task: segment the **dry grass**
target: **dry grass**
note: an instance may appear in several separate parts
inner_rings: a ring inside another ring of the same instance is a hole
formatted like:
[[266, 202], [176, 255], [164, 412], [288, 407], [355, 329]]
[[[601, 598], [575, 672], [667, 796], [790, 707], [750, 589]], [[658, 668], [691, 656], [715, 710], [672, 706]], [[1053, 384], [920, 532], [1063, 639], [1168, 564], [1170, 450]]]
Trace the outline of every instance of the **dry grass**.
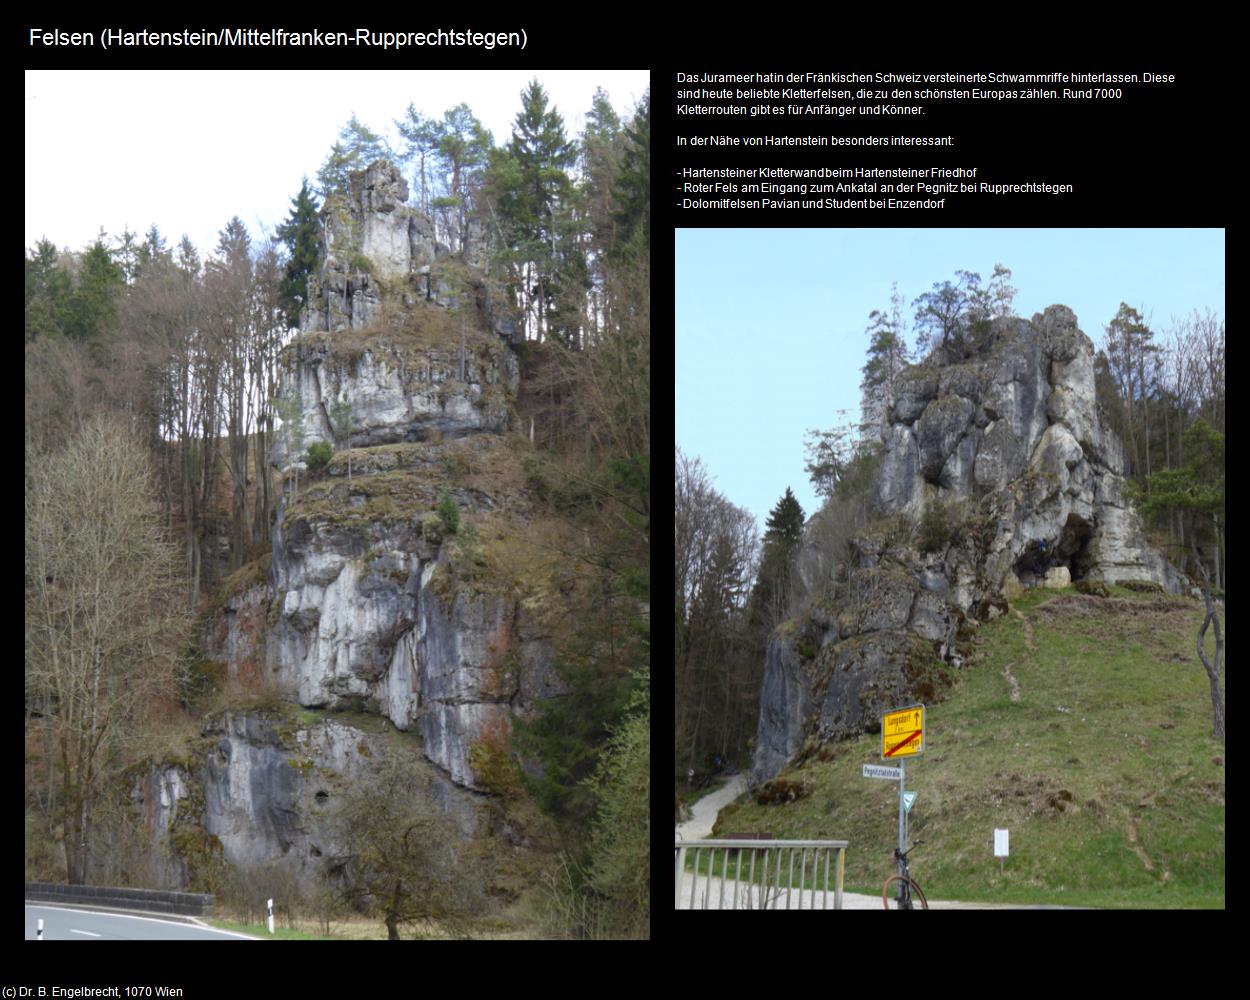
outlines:
[[[502, 916], [482, 918], [474, 923], [465, 935], [455, 935], [431, 920], [400, 927], [402, 939], [435, 940], [468, 937], [477, 940], [534, 940], [544, 937], [539, 927], [527, 914], [524, 906], [515, 906]], [[353, 913], [331, 921], [328, 935], [317, 918], [297, 916], [288, 920], [275, 921], [276, 929], [296, 932], [292, 936], [334, 940], [387, 940], [387, 929], [381, 917], [368, 917]], [[242, 915], [218, 906], [215, 919], [262, 938], [268, 938], [267, 928], [262, 924], [242, 923]]]

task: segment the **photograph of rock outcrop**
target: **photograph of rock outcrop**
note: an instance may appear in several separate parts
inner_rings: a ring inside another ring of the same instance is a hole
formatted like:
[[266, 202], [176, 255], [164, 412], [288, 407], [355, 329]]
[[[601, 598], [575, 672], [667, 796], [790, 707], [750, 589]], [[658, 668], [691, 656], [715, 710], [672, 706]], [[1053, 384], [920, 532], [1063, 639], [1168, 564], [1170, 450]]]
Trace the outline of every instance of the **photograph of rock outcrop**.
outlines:
[[[111, 86], [142, 83], [142, 107], [200, 108], [199, 135], [143, 146], [148, 185], [93, 186], [88, 237], [42, 203], [28, 169], [26, 281], [26, 899], [186, 917], [235, 935], [340, 938], [649, 938], [649, 79], [647, 73], [34, 74], [27, 76], [28, 109], [90, 134], [94, 99], [66, 98], [94, 84], [104, 111]], [[272, 164], [232, 158], [214, 127], [223, 101], [231, 107], [231, 144], [263, 135], [275, 85], [300, 91], [297, 150], [272, 148]], [[234, 199], [206, 241], [194, 191], [206, 202]], [[59, 170], [52, 132], [34, 155]], [[165, 201], [165, 178], [176, 176], [182, 199]], [[123, 128], [107, 148], [129, 148]]]
[[[1223, 906], [1223, 610], [1225, 589], [1223, 231], [824, 230], [678, 234], [676, 507], [677, 639], [675, 774], [679, 839], [704, 788], [734, 786], [715, 825], [697, 837], [764, 835], [770, 840], [848, 839], [876, 857], [848, 870], [847, 880], [879, 887], [894, 866], [890, 850], [925, 838], [937, 847], [927, 869], [947, 900], [1093, 906]], [[919, 792], [914, 811], [861, 773], [860, 764], [883, 763], [882, 716], [911, 705], [928, 706], [924, 750], [894, 783]], [[981, 836], [1008, 825], [1023, 835], [1018, 869], [996, 863]], [[718, 404], [725, 384], [749, 385], [750, 412]], [[1104, 875], [1107, 855], [1126, 858], [1127, 878]]]

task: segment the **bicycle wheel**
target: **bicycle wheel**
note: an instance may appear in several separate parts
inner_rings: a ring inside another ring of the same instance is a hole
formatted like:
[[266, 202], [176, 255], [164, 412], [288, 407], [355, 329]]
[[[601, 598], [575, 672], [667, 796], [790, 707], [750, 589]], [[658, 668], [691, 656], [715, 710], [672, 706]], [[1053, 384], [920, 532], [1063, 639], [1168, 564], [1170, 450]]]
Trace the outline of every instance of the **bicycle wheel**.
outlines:
[[898, 882], [905, 883], [912, 897], [913, 904], [912, 909], [917, 908], [914, 902], [919, 901], [919, 908], [927, 910], [927, 901], [918, 884], [913, 880], [905, 876], [893, 875], [887, 879], [882, 892], [883, 905], [885, 909], [897, 909], [897, 899], [890, 899], [890, 891], [894, 883]]

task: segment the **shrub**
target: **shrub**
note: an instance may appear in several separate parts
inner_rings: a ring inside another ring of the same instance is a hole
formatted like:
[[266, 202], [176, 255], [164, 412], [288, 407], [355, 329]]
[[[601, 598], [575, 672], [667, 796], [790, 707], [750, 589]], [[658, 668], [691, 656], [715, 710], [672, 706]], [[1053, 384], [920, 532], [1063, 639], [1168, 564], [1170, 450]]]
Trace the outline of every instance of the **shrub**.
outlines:
[[1078, 580], [1073, 582], [1073, 587], [1078, 593], [1103, 597], [1110, 597], [1109, 589], [1105, 583], [1100, 581], [1082, 580]]
[[811, 783], [790, 781], [783, 779], [775, 779], [763, 785], [756, 793], [756, 802], [761, 805], [774, 804], [783, 804], [803, 798], [811, 794], [812, 788]]
[[459, 510], [455, 500], [446, 489], [443, 489], [438, 511], [445, 531], [448, 535], [457, 533], [459, 525]]
[[314, 472], [319, 471], [327, 465], [333, 454], [331, 446], [325, 442], [316, 442], [308, 448], [305, 458], [309, 471]]
[[919, 542], [922, 553], [931, 553], [940, 551], [948, 545], [952, 536], [951, 520], [945, 506], [935, 501], [927, 505], [919, 526]]

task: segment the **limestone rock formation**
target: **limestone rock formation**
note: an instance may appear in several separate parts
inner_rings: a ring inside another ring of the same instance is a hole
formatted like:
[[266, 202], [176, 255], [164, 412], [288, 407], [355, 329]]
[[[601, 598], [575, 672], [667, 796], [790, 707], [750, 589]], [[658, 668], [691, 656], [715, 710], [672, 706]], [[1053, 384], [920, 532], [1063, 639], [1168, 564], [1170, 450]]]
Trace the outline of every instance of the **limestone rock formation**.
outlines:
[[547, 647], [513, 597], [456, 587], [453, 558], [442, 541], [440, 520], [432, 513], [444, 490], [466, 514], [503, 508], [521, 513], [525, 498], [457, 488], [444, 471], [471, 447], [474, 461], [484, 461], [504, 444], [484, 441], [423, 449], [433, 455], [428, 465], [414, 460], [395, 472], [321, 483], [284, 509], [275, 527], [270, 583], [274, 596], [269, 652], [273, 676], [306, 707], [335, 708], [356, 704], [387, 717], [401, 731], [415, 726], [423, 736], [426, 756], [462, 785], [480, 788], [471, 761], [473, 747], [492, 726], [508, 728], [511, 714], [528, 712], [558, 690]]
[[[348, 191], [328, 197], [321, 210], [323, 239], [320, 271], [309, 278], [309, 299], [301, 318], [301, 333], [366, 328], [379, 318], [385, 283], [396, 283], [422, 272], [428, 277], [430, 265], [448, 254], [445, 246], [435, 241], [429, 218], [407, 207], [408, 185], [392, 163], [380, 159], [363, 171], [350, 173]], [[415, 295], [415, 283], [409, 296]]]
[[[435, 435], [445, 438], [486, 431], [501, 432], [508, 427], [509, 403], [518, 388], [517, 358], [504, 342], [471, 328], [461, 333], [446, 329], [451, 319], [421, 305], [410, 315], [407, 329], [356, 340], [322, 334], [301, 337], [287, 349], [284, 394], [294, 405], [301, 449], [322, 441], [337, 447], [360, 447], [423, 440]], [[272, 463], [283, 468], [292, 460], [292, 427], [276, 438]]]
[[[498, 335], [513, 341], [519, 328], [506, 298], [497, 289], [493, 295], [483, 274], [481, 255], [450, 254], [447, 246], [436, 240], [430, 218], [406, 204], [410, 188], [396, 167], [387, 160], [377, 160], [362, 171], [350, 172], [347, 191], [329, 196], [321, 210], [322, 231], [320, 269], [308, 281], [308, 300], [300, 319], [301, 333], [367, 329], [384, 320], [384, 300], [410, 305], [423, 300], [448, 308], [473, 307], [482, 314], [486, 326]], [[474, 222], [467, 245], [477, 250], [481, 247], [480, 224]]]
[[[876, 520], [852, 542], [846, 564], [837, 553], [805, 552], [799, 557], [804, 584], [822, 597], [775, 634], [767, 656], [753, 777], [758, 781], [770, 778], [809, 740], [831, 740], [873, 729], [884, 708], [937, 697], [963, 659], [974, 620], [988, 618], [1003, 590], [1063, 581], [1151, 580], [1173, 593], [1189, 592], [1183, 577], [1148, 543], [1124, 491], [1122, 446], [1099, 418], [1094, 385], [1094, 348], [1070, 309], [1057, 304], [1032, 317], [996, 319], [972, 357], [932, 360], [905, 371], [890, 411], [876, 491]], [[809, 531], [804, 545], [818, 548], [817, 531]]]
[[[338, 850], [331, 819], [337, 798], [350, 784], [368, 775], [387, 751], [385, 738], [329, 717], [297, 727], [279, 715], [255, 712], [228, 711], [207, 719], [198, 749], [188, 761], [159, 763], [135, 777], [130, 798], [143, 815], [152, 845], [151, 875], [158, 883], [184, 887], [203, 884], [212, 866], [223, 861], [246, 870], [273, 863], [285, 863], [296, 876], [310, 876], [321, 858]], [[428, 794], [468, 838], [482, 833], [486, 821], [482, 802], [427, 765], [425, 776]]]
[[[507, 439], [520, 370], [503, 311], [492, 308], [485, 274], [435, 241], [428, 219], [405, 204], [408, 187], [392, 164], [380, 161], [350, 176], [349, 190], [325, 205], [322, 256], [298, 334], [283, 353], [279, 388], [281, 425], [269, 455], [272, 466], [292, 473], [271, 526], [272, 554], [232, 576], [202, 636], [201, 682], [221, 685], [228, 704], [263, 703], [271, 707], [220, 709], [208, 717], [198, 748], [184, 760], [161, 762], [132, 777], [131, 796], [160, 852], [153, 853], [156, 883], [202, 886], [217, 859], [246, 867], [279, 861], [307, 875], [330, 849], [325, 803], [387, 754], [401, 752], [421, 762], [431, 802], [454, 818], [467, 839], [500, 830], [513, 846], [523, 842], [526, 823], [487, 803], [488, 795], [513, 790], [509, 738], [513, 720], [534, 713], [540, 700], [562, 693], [531, 581], [519, 579], [512, 562], [533, 515], [515, 442]], [[327, 443], [334, 455], [320, 476], [308, 477], [307, 447]]]

